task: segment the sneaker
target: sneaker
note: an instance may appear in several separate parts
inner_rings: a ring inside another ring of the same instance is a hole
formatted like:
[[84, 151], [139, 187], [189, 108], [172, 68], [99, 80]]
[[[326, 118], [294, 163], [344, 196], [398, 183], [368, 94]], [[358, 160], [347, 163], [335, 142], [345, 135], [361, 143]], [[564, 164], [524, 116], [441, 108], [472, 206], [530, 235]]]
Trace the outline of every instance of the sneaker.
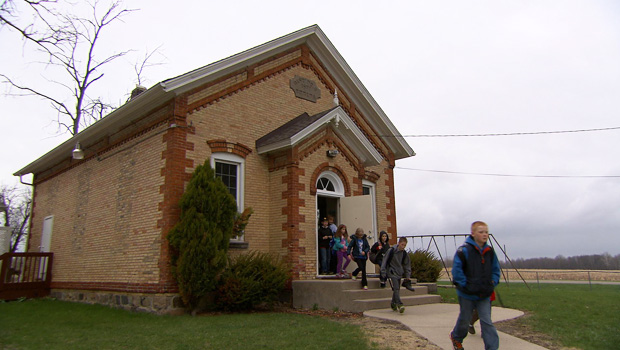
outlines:
[[474, 326], [470, 324], [468, 328], [468, 332], [473, 335], [474, 334], [476, 333]]
[[402, 313], [400, 314], [404, 313], [405, 309], [404, 305], [400, 304], [399, 306], [398, 304], [398, 309], [399, 313]]
[[380, 284], [380, 288], [386, 288], [386, 283], [385, 282], [381, 282]]
[[368, 290], [368, 286], [363, 286], [362, 289], [364, 290]]
[[357, 276], [355, 275], [351, 275], [351, 279], [354, 280], [358, 279], [357, 278]]
[[395, 303], [391, 303], [391, 307], [393, 311], [397, 311], [397, 307]]
[[450, 332], [450, 339], [452, 343], [453, 347], [454, 350], [464, 350], [464, 349], [461, 342], [455, 340], [452, 335], [452, 332]]

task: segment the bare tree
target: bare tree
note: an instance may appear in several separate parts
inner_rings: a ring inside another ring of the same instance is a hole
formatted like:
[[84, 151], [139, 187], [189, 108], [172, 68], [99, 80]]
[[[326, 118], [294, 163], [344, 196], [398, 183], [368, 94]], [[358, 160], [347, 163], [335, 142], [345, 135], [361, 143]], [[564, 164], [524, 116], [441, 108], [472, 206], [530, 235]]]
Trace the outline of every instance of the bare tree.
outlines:
[[10, 186], [0, 185], [0, 208], [2, 208], [2, 215], [0, 217], [4, 217], [4, 226], [11, 227], [11, 240], [9, 252], [15, 252], [26, 240], [28, 233], [28, 228], [32, 206], [32, 196], [29, 188], [25, 187], [19, 187], [16, 185]]
[[[103, 69], [105, 65], [127, 54], [131, 50], [115, 52], [102, 58], [96, 52], [99, 41], [106, 29], [115, 23], [122, 20], [123, 16], [134, 10], [124, 8], [121, 0], [113, 0], [105, 10], [98, 0], [89, 2], [91, 14], [86, 17], [70, 14], [62, 14], [57, 10], [59, 2], [50, 0], [35, 1], [31, 0], [4, 0], [0, 6], [0, 25], [8, 27], [21, 35], [27, 43], [34, 43], [39, 50], [48, 56], [48, 61], [43, 64], [60, 67], [64, 73], [62, 80], [49, 80], [62, 88], [46, 92], [32, 83], [20, 83], [16, 79], [0, 73], [2, 81], [20, 92], [10, 94], [20, 96], [37, 96], [49, 101], [57, 113], [57, 121], [59, 126], [74, 135], [78, 133], [81, 127], [85, 127], [105, 116], [114, 107], [98, 98], [93, 98], [86, 93], [92, 85], [104, 77]], [[34, 23], [20, 27], [17, 14], [27, 10], [35, 19]]]
[[[54, 46], [59, 44], [63, 41], [62, 32], [57, 30], [50, 24], [49, 20], [57, 16], [52, 6], [57, 3], [57, 0], [21, 0], [17, 1], [13, 0], [0, 0], [0, 27], [7, 27], [21, 35], [28, 42], [36, 44], [38, 48], [52, 54], [48, 49], [49, 46]], [[26, 13], [31, 13], [36, 23], [28, 21], [24, 24], [19, 19], [19, 13]]]

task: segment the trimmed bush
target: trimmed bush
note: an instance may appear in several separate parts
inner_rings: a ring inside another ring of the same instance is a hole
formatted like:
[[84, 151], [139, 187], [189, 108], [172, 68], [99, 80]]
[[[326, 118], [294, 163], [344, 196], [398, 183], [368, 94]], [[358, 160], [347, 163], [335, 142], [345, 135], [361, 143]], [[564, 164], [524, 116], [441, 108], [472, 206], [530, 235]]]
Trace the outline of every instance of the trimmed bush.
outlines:
[[433, 252], [420, 249], [418, 249], [414, 252], [408, 251], [411, 262], [412, 278], [416, 278], [419, 282], [436, 282], [438, 279], [442, 269], [441, 261], [437, 258]]
[[270, 304], [278, 300], [278, 296], [284, 290], [286, 283], [290, 278], [290, 269], [280, 258], [272, 254], [257, 252], [251, 252], [230, 259], [228, 268], [221, 274], [219, 284], [215, 296], [215, 307], [221, 310], [234, 311], [250, 310], [260, 304], [266, 303]]

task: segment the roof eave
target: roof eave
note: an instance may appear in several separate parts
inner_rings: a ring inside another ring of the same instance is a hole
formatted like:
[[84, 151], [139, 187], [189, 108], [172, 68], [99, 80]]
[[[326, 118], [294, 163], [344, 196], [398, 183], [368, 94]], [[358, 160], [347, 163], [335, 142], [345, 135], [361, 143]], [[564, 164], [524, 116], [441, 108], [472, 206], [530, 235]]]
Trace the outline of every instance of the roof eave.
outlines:
[[89, 145], [95, 142], [107, 134], [108, 130], [112, 130], [127, 124], [140, 117], [154, 106], [155, 104], [160, 105], [176, 94], [166, 92], [159, 83], [152, 87], [98, 121], [89, 126], [80, 132], [21, 169], [13, 174], [15, 176], [20, 176], [47, 169], [57, 164], [70, 157], [77, 142], [80, 142], [82, 148], [87, 149]]

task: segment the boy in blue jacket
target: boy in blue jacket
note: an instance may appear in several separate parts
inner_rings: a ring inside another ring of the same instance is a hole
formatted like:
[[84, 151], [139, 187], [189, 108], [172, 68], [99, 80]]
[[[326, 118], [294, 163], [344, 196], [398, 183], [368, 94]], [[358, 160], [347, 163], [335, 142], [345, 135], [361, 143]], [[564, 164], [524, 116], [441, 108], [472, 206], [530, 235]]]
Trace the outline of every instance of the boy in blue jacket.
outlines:
[[499, 337], [491, 319], [491, 304], [489, 299], [499, 281], [500, 275], [499, 261], [494, 251], [487, 242], [489, 237], [488, 225], [480, 220], [471, 224], [471, 235], [466, 238], [465, 244], [458, 248], [454, 258], [452, 270], [453, 282], [457, 289], [460, 311], [456, 324], [450, 335], [454, 350], [463, 350], [462, 341], [467, 336], [469, 324], [474, 309], [478, 310], [482, 332], [482, 337], [486, 350], [497, 350], [499, 346]]

